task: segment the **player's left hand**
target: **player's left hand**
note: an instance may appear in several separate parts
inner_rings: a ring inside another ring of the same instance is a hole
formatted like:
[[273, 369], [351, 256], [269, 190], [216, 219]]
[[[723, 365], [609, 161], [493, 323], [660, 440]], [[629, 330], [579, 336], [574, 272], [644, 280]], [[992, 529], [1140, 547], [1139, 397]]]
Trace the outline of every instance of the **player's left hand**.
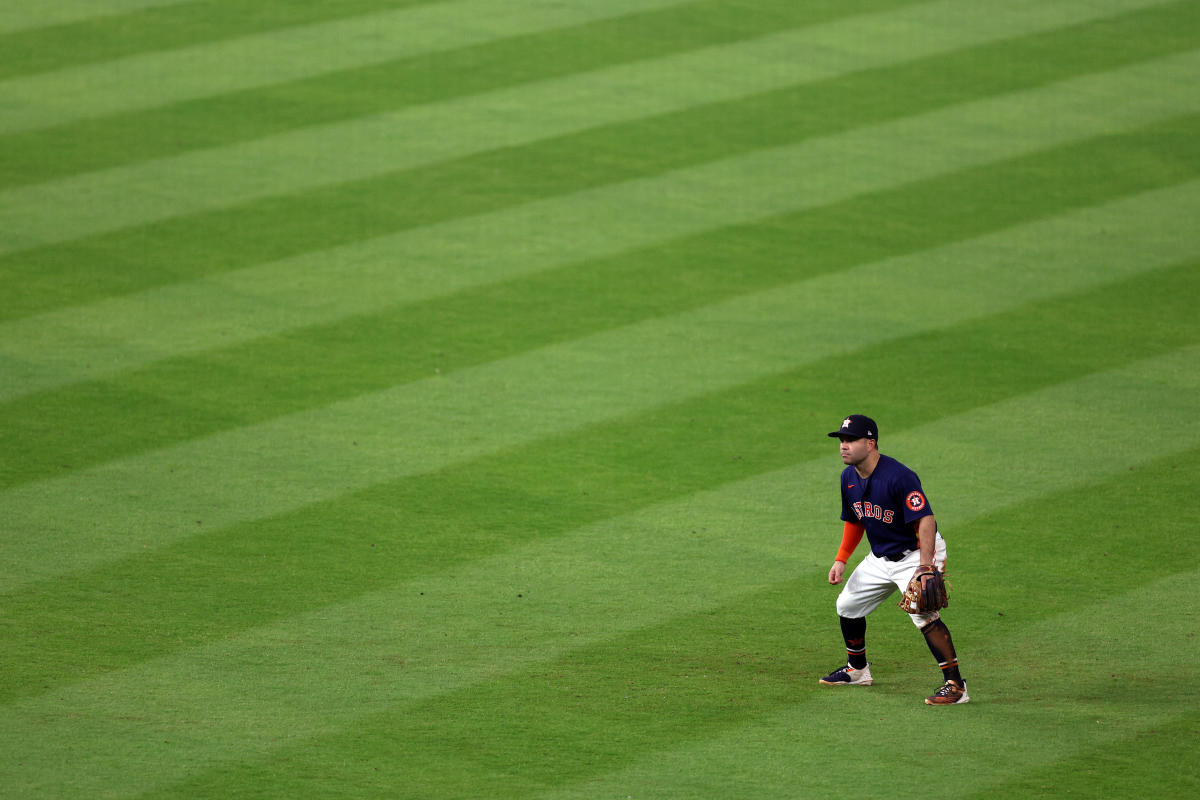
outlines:
[[923, 614], [937, 611], [948, 606], [948, 596], [943, 574], [936, 567], [924, 566], [918, 568], [910, 580], [898, 605], [909, 614]]

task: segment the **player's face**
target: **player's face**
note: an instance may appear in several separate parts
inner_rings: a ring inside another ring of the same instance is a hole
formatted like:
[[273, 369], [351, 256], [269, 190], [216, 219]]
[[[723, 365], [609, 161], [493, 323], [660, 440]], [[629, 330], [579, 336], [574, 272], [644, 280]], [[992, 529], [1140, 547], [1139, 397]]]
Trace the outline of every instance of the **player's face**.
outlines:
[[840, 437], [840, 452], [844, 464], [851, 466], [856, 466], [864, 462], [870, 456], [872, 439], [848, 437]]

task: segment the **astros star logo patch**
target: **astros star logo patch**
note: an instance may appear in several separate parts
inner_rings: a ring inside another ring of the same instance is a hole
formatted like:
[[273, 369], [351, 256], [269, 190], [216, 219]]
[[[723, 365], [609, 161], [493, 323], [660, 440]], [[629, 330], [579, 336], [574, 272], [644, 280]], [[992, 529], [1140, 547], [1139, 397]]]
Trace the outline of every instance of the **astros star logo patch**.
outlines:
[[851, 424], [851, 420], [850, 418], [846, 418], [843, 422], [841, 427], [844, 428], [848, 428]]
[[918, 491], [913, 491], [907, 495], [905, 502], [911, 511], [919, 511], [925, 508], [926, 504], [926, 500], [922, 493]]

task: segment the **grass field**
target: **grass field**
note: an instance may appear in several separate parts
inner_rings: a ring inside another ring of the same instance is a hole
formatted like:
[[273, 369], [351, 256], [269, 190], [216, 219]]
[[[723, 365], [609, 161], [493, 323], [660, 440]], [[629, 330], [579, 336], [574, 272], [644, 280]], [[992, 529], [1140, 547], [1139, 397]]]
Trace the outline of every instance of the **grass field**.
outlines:
[[[0, 798], [867, 798], [1188, 797], [1200, 794], [1200, 663], [1196, 489], [1200, 479], [1200, 3], [1141, 0], [5, 0], [0, 14]], [[881, 422], [881, 449], [918, 470], [950, 546], [951, 626], [972, 700], [960, 710], [924, 706], [940, 677], [922, 638], [891, 601], [869, 618], [873, 687], [831, 690], [816, 683], [845, 656], [826, 574], [840, 539], [837, 444], [824, 435], [853, 411]]]

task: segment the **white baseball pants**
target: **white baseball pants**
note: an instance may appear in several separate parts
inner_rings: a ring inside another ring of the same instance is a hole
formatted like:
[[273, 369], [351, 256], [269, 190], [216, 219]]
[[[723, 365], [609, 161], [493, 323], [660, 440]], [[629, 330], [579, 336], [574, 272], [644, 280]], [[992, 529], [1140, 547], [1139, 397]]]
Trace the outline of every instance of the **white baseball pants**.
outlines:
[[[914, 550], [902, 559], [894, 562], [869, 553], [851, 573], [837, 599], [836, 605], [839, 616], [850, 618], [865, 617], [877, 608], [896, 590], [904, 591], [920, 563], [920, 550]], [[946, 544], [940, 533], [936, 535], [934, 563], [940, 570], [944, 571], [946, 560]], [[939, 618], [937, 611], [927, 614], [909, 614], [918, 629]]]

